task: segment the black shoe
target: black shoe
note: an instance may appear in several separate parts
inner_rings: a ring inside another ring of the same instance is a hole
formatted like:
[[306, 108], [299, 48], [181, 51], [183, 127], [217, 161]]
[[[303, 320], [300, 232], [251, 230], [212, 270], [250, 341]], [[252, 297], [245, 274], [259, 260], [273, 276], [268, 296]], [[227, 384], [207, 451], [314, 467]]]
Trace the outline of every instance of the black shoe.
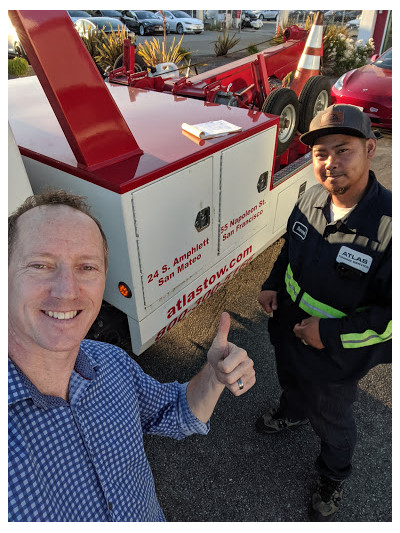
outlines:
[[322, 475], [321, 475], [318, 481], [316, 490], [312, 496], [311, 503], [310, 517], [311, 521], [320, 522], [325, 522], [333, 520], [337, 511], [338, 511], [343, 492], [344, 480], [334, 480]]
[[282, 415], [279, 409], [269, 408], [262, 416], [258, 418], [255, 424], [256, 431], [263, 434], [270, 434], [279, 432], [286, 429], [294, 429], [300, 426], [308, 423], [308, 419], [304, 419], [295, 421], [292, 421]]

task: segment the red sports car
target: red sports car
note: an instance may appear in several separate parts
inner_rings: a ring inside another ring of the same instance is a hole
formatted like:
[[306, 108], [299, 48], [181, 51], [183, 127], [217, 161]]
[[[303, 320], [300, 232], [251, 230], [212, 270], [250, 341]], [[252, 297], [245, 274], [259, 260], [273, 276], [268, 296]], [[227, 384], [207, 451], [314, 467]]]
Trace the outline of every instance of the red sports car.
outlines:
[[331, 99], [332, 103], [352, 104], [362, 107], [364, 111], [371, 119], [373, 126], [384, 129], [392, 129], [392, 47], [379, 56], [373, 56], [371, 63], [357, 69], [349, 71], [339, 78], [331, 90]]

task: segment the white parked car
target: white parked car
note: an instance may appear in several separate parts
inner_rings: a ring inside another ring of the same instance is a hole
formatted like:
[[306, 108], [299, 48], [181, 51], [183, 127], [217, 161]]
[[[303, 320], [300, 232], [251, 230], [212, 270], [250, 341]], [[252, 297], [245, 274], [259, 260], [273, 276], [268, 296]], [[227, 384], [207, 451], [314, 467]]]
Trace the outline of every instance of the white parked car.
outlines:
[[360, 26], [361, 19], [360, 18], [356, 18], [351, 20], [346, 23], [346, 28], [351, 31], [352, 30], [358, 30]]
[[[204, 31], [204, 26], [203, 22], [199, 19], [193, 18], [189, 15], [183, 11], [177, 10], [170, 11], [163, 11], [163, 12], [170, 27], [170, 32], [175, 32], [179, 34], [188, 33], [194, 33], [199, 34]], [[159, 10], [156, 15], [161, 16], [161, 12]]]
[[278, 16], [279, 12], [278, 10], [253, 10], [253, 12], [257, 15], [259, 19], [264, 20], [276, 20]]

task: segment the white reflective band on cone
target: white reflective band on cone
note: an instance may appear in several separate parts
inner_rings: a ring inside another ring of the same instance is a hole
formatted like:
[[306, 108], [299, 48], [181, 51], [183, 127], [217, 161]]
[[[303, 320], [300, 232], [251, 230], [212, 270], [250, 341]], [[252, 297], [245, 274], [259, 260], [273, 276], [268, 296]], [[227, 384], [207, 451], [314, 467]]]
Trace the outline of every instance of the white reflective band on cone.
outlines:
[[302, 69], [319, 71], [320, 61], [320, 56], [319, 56], [302, 55], [297, 68], [298, 72]]
[[313, 47], [318, 48], [321, 46], [323, 34], [323, 26], [315, 25], [311, 28], [308, 38], [306, 42], [306, 48], [309, 47]]

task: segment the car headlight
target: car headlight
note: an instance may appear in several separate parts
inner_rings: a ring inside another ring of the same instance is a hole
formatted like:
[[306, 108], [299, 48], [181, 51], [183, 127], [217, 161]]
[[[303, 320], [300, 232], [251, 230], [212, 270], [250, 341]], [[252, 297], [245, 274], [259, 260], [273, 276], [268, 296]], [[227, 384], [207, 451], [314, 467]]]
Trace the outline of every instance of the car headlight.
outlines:
[[347, 74], [344, 74], [338, 79], [334, 85], [334, 88], [339, 91], [342, 90], [343, 86], [344, 79], [346, 75]]

